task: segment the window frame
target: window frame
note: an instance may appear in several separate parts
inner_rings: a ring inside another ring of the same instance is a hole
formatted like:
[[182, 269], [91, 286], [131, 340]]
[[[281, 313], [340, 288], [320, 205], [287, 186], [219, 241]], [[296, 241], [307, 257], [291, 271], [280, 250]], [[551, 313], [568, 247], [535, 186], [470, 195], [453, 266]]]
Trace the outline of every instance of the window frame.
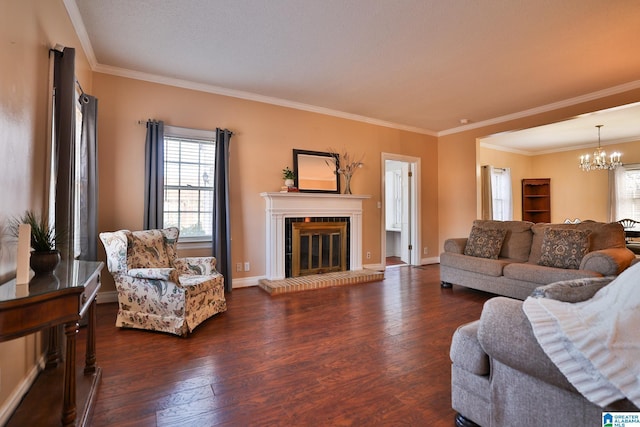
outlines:
[[[164, 125], [164, 135], [165, 157], [163, 161], [164, 175], [165, 203], [166, 203], [166, 192], [168, 187], [180, 189], [181, 188], [188, 188], [188, 186], [171, 186], [167, 185], [167, 158], [166, 153], [167, 139], [175, 139], [197, 141], [213, 145], [215, 154], [216, 135], [215, 131]], [[179, 248], [182, 247], [192, 249], [210, 248], [212, 240], [212, 235], [188, 236], [180, 235], [179, 242]], [[213, 194], [215, 190], [214, 180], [215, 178], [215, 173], [213, 173], [211, 191], [211, 212], [213, 212]], [[163, 203], [163, 222], [166, 214], [166, 204]], [[212, 158], [212, 163], [215, 172], [215, 158]], [[199, 186], [194, 188], [200, 189], [208, 187]]]
[[[625, 182], [620, 182], [620, 174], [617, 170], [614, 171], [615, 179], [615, 184], [613, 190], [616, 193], [612, 200], [617, 204], [614, 208], [616, 217], [611, 220], [615, 221], [627, 218], [640, 222], [640, 207], [635, 215], [625, 210], [621, 209], [621, 205], [626, 203], [624, 202], [628, 200], [628, 204], [640, 206], [640, 190], [638, 190], [639, 197], [633, 197], [633, 196], [623, 199], [621, 196], [623, 191], [620, 187], [621, 185], [625, 185]], [[626, 181], [626, 175], [629, 173], [640, 174], [640, 163], [625, 164], [621, 171], [623, 180]], [[640, 227], [634, 227], [634, 231], [640, 229]]]

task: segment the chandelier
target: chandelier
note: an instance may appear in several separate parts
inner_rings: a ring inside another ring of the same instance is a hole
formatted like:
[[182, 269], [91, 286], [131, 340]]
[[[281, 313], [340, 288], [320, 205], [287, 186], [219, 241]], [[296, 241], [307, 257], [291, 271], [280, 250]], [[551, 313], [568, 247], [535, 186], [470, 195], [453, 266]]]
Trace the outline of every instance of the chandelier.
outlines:
[[612, 153], [607, 160], [607, 154], [601, 147], [600, 130], [603, 125], [595, 125], [598, 129], [598, 147], [594, 152], [592, 157], [588, 154], [580, 156], [580, 169], [584, 171], [599, 170], [612, 170], [622, 165], [621, 158], [621, 153], [617, 152]]

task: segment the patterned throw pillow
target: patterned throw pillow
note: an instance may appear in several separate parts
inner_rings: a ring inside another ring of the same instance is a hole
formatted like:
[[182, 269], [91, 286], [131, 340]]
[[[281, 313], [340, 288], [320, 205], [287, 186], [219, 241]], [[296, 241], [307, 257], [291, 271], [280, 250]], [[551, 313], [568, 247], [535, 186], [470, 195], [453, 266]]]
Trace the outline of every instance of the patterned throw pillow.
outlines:
[[163, 234], [158, 230], [146, 230], [127, 233], [127, 266], [129, 270], [133, 269], [148, 268], [159, 268], [170, 267], [169, 259], [165, 247]]
[[537, 264], [552, 267], [571, 269], [579, 269], [582, 259], [589, 249], [590, 243], [589, 238], [591, 230], [563, 229], [546, 228], [544, 232], [544, 236], [542, 244], [541, 257]]
[[506, 229], [492, 229], [473, 226], [464, 250], [464, 254], [466, 255], [491, 259], [497, 259], [502, 247], [507, 231]]

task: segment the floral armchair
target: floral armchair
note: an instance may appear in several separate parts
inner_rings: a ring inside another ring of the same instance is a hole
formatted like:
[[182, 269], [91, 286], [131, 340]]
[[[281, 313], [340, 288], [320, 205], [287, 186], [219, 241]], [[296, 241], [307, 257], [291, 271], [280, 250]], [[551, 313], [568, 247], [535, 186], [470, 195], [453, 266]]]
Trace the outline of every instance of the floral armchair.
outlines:
[[101, 233], [100, 238], [106, 250], [108, 269], [113, 276], [118, 294], [119, 308], [116, 321], [116, 327], [137, 328], [165, 332], [183, 336], [187, 335], [206, 319], [218, 313], [226, 311], [226, 303], [224, 293], [224, 278], [216, 269], [216, 259], [212, 257], [200, 257], [176, 258], [176, 249], [179, 232], [178, 228], [172, 227], [167, 229], [136, 231], [123, 230]]

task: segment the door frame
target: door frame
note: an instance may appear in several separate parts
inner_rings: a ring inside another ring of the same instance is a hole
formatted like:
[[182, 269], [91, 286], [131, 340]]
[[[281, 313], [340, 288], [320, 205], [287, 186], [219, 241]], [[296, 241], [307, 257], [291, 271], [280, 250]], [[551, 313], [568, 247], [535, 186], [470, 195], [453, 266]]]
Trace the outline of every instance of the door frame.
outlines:
[[409, 163], [413, 180], [409, 186], [410, 208], [410, 239], [413, 249], [410, 255], [410, 261], [409, 265], [417, 266], [421, 265], [422, 256], [421, 245], [421, 203], [420, 199], [421, 189], [421, 158], [411, 156], [382, 152], [381, 155], [381, 244], [381, 264], [386, 268], [386, 181], [386, 160], [392, 160]]

